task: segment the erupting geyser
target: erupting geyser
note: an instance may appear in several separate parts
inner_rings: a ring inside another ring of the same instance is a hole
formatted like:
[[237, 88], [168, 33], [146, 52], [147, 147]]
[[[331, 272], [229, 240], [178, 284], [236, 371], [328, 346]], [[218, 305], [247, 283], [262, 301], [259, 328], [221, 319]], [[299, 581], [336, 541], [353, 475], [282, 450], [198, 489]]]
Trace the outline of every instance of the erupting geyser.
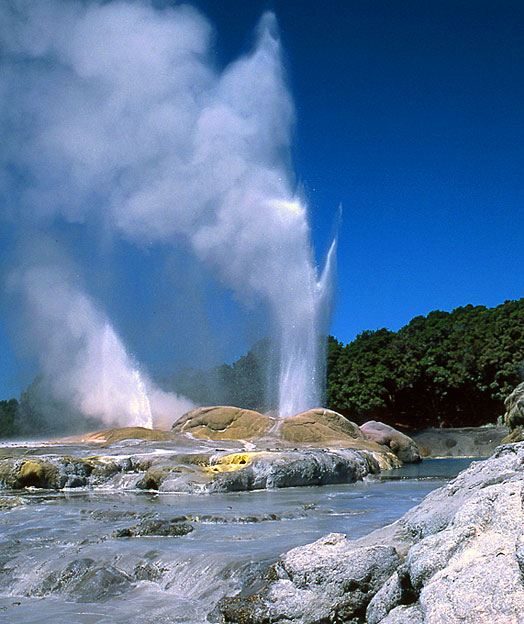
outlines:
[[[4, 138], [0, 146], [1, 188], [6, 198], [6, 215], [15, 234], [29, 229], [51, 232], [64, 220], [105, 241], [121, 239], [143, 247], [177, 248], [182, 239], [192, 252], [239, 301], [251, 305], [261, 303], [269, 311], [274, 341], [273, 394], [277, 394], [280, 416], [286, 416], [321, 404], [324, 371], [322, 337], [327, 331], [333, 247], [322, 276], [318, 275], [310, 240], [306, 206], [299, 197], [290, 167], [290, 137], [295, 113], [284, 75], [277, 23], [272, 12], [261, 17], [253, 50], [218, 71], [211, 55], [212, 29], [206, 18], [187, 5], [157, 9], [145, 1], [86, 2], [78, 0], [24, 0], [0, 5], [1, 70], [6, 79], [0, 93], [0, 129]], [[66, 376], [77, 406], [87, 415], [124, 414], [128, 424], [147, 424], [170, 412], [176, 418], [188, 404], [161, 391], [141, 375], [105, 315], [95, 309], [94, 299], [60, 279], [35, 279], [39, 259], [34, 257], [30, 288], [23, 268], [16, 272], [32, 313], [39, 359], [59, 381]], [[34, 303], [33, 286], [42, 302], [56, 297], [65, 309], [58, 315]], [[81, 301], [85, 324], [69, 323]], [[49, 364], [49, 353], [58, 350], [61, 357]], [[87, 274], [92, 259], [79, 258]], [[83, 340], [79, 357], [78, 330]], [[63, 357], [69, 348], [76, 355]]]

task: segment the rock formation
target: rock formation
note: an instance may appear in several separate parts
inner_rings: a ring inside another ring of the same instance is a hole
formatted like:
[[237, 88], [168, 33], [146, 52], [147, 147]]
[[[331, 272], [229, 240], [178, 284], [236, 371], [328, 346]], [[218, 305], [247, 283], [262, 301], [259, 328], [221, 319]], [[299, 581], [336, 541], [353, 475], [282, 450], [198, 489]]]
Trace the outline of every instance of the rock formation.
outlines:
[[[234, 491], [354, 482], [366, 476], [401, 466], [403, 462], [420, 460], [416, 446], [410, 438], [380, 423], [368, 423], [363, 433], [359, 427], [335, 412], [319, 408], [285, 419], [277, 419], [253, 411], [225, 406], [193, 409], [176, 422], [170, 432], [152, 430], [139, 427], [106, 430], [57, 441], [56, 450], [50, 455], [47, 446], [33, 450], [31, 460], [15, 450], [5, 449], [0, 454], [0, 486], [12, 489], [31, 487], [56, 489], [82, 487], [118, 487], [123, 482], [127, 488], [194, 493]], [[106, 449], [103, 457], [94, 456], [88, 447], [78, 446], [94, 444]], [[125, 440], [131, 441], [127, 450]]]
[[416, 444], [411, 438], [386, 425], [372, 421], [361, 428], [336, 412], [321, 408], [314, 409], [283, 419], [272, 418], [254, 411], [228, 406], [216, 406], [195, 409], [184, 415], [173, 424], [172, 431], [178, 434], [188, 434], [196, 438], [214, 440], [251, 440], [259, 447], [282, 442], [299, 446], [330, 448], [350, 448], [378, 452], [394, 453], [403, 463], [420, 462], [420, 454]]
[[517, 624], [523, 621], [524, 605], [523, 571], [524, 567], [524, 443], [504, 445], [487, 461], [475, 463], [445, 486], [433, 492], [395, 523], [354, 542], [339, 534], [331, 534], [307, 546], [296, 548], [281, 556], [268, 575], [265, 585], [252, 593], [222, 599], [211, 619], [232, 624], [260, 624], [272, 621], [284, 621], [288, 624], [322, 624], [326, 622], [343, 622], [350, 624]]
[[416, 442], [422, 458], [435, 458], [472, 457], [485, 458], [490, 456], [500, 444], [507, 441], [505, 439], [509, 432], [508, 427], [469, 427], [463, 428], [440, 429], [436, 428], [422, 430], [412, 433], [412, 439]]
[[363, 440], [364, 436], [357, 425], [336, 412], [327, 409], [317, 408], [283, 419], [280, 426], [280, 436], [287, 441], [297, 444], [305, 444], [324, 445], [335, 442], [341, 442], [353, 440]]
[[509, 427], [510, 431], [509, 435], [504, 440], [504, 442], [518, 442], [524, 440], [524, 433], [523, 429], [524, 425], [524, 382], [517, 386], [511, 394], [505, 399], [505, 407], [506, 411], [503, 418], [505, 426]]
[[106, 446], [110, 444], [124, 440], [129, 440], [134, 439], [148, 441], [163, 441], [173, 439], [174, 435], [169, 432], [156, 429], [152, 429], [141, 427], [125, 427], [121, 428], [115, 428], [69, 437], [64, 441], [84, 443], [94, 443]]
[[274, 423], [273, 419], [258, 412], [230, 406], [214, 406], [197, 408], [185, 414], [173, 424], [172, 430], [176, 433], [190, 434], [194, 437], [215, 440], [250, 440], [266, 433]]
[[515, 427], [524, 425], [524, 382], [517, 386], [511, 394], [505, 399], [505, 407], [506, 411], [504, 415], [504, 422], [510, 429], [514, 429]]
[[421, 460], [419, 449], [413, 439], [390, 426], [376, 421], [368, 421], [359, 428], [366, 440], [372, 441], [387, 447], [404, 463], [415, 463]]
[[121, 447], [116, 447], [114, 456], [108, 453], [102, 457], [83, 458], [67, 456], [48, 456], [48, 447], [41, 456], [36, 455], [29, 459], [14, 457], [0, 459], [0, 487], [16, 490], [32, 487], [51, 489], [90, 487], [118, 488], [124, 480], [126, 487], [167, 492], [206, 493], [356, 482], [367, 475], [400, 466], [399, 460], [391, 453], [362, 449], [298, 449], [228, 453], [225, 449], [198, 453], [156, 453], [154, 447], [132, 455], [120, 455]]

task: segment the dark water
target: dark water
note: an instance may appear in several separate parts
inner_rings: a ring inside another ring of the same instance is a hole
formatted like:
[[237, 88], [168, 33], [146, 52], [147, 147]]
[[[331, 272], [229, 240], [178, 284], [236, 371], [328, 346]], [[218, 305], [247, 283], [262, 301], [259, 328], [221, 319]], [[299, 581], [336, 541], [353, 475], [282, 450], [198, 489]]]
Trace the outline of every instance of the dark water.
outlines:
[[[24, 492], [20, 495], [4, 492], [4, 498], [17, 497], [23, 504], [0, 512], [0, 622], [75, 624], [124, 624], [201, 623], [219, 598], [239, 591], [243, 584], [256, 581], [279, 554], [293, 547], [310, 542], [330, 532], [342, 532], [355, 539], [397, 519], [429, 493], [468, 465], [471, 460], [425, 460], [421, 465], [405, 467], [355, 484], [207, 495], [159, 494], [119, 491]], [[169, 519], [184, 516], [194, 529], [182, 537], [115, 537], [115, 531], [135, 527], [146, 519]]]

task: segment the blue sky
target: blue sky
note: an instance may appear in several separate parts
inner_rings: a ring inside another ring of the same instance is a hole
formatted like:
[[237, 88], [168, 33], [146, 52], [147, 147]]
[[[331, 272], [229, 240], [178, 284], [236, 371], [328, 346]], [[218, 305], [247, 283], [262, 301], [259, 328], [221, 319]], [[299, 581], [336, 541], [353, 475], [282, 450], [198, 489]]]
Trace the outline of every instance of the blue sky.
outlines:
[[[322, 262], [335, 228], [339, 203], [343, 206], [338, 252], [338, 286], [331, 333], [346, 343], [361, 331], [383, 327], [397, 330], [413, 317], [435, 309], [448, 310], [470, 303], [493, 306], [524, 295], [520, 239], [524, 210], [524, 3], [517, 1], [352, 1], [320, 3], [307, 0], [281, 0], [270, 3], [253, 0], [199, 0], [193, 4], [214, 23], [216, 64], [223, 67], [250, 46], [257, 21], [265, 10], [274, 10], [280, 26], [290, 85], [297, 112], [293, 153], [295, 174], [308, 199], [312, 236], [318, 260]], [[162, 350], [162, 331], [169, 326], [173, 312], [183, 313], [184, 299], [176, 303], [158, 301], [154, 311], [140, 310], [140, 302], [155, 296], [144, 279], [139, 285], [135, 273], [155, 274], [166, 262], [161, 249], [151, 253], [144, 264], [122, 243], [104, 254], [123, 287], [115, 289], [113, 282], [100, 286], [105, 267], [99, 267], [89, 278], [104, 290], [106, 309], [119, 319], [118, 328], [155, 373], [169, 369], [170, 349]], [[257, 334], [258, 322], [239, 335], [228, 319], [228, 294], [221, 293], [214, 301], [212, 322], [203, 330], [194, 329], [197, 340], [207, 341], [206, 334], [220, 336], [216, 357], [236, 358]], [[19, 352], [8, 329], [9, 312], [4, 304], [4, 323], [0, 324], [0, 398], [16, 397], [35, 371]], [[76, 226], [64, 223], [58, 230], [64, 244], [74, 246]], [[170, 347], [183, 357], [190, 352], [189, 339], [175, 338]], [[194, 283], [202, 282], [212, 289], [210, 275], [195, 268]], [[182, 289], [197, 309], [200, 294]], [[1, 248], [10, 248], [8, 230], [0, 235]], [[86, 256], [93, 241], [83, 240]], [[209, 296], [200, 307], [209, 306]]]
[[[426, 0], [315, 2], [282, 0], [271, 3], [279, 19], [297, 111], [295, 168], [310, 201], [313, 238], [318, 251], [324, 251], [332, 230], [337, 204], [342, 203], [344, 212], [338, 254], [338, 294], [331, 332], [345, 343], [363, 330], [384, 327], [396, 330], [415, 316], [435, 309], [448, 310], [470, 303], [491, 306], [524, 296], [524, 279], [520, 240], [524, 209], [524, 3], [520, 2]], [[202, 2], [201, 6], [230, 38], [229, 54], [244, 44], [245, 21], [253, 20], [264, 3]], [[250, 6], [246, 13], [237, 9], [241, 4]]]

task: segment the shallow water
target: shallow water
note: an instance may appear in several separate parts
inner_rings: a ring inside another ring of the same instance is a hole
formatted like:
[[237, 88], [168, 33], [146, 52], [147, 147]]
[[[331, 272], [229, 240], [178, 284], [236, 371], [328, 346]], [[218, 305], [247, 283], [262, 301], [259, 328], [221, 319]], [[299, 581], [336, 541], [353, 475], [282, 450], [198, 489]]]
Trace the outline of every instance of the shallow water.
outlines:
[[[417, 466], [410, 466], [354, 484], [203, 495], [146, 493], [129, 491], [25, 491], [21, 494], [4, 493], [4, 498], [21, 498], [23, 503], [9, 510], [0, 510], [0, 621], [28, 624], [47, 622], [59, 624], [123, 624], [202, 623], [219, 598], [236, 593], [246, 584], [258, 582], [265, 570], [282, 552], [314, 540], [330, 532], [342, 532], [355, 539], [397, 519], [426, 495], [469, 464], [471, 460], [427, 460]], [[147, 519], [170, 519], [184, 516], [194, 529], [181, 537], [115, 537], [115, 531], [134, 527]]]

